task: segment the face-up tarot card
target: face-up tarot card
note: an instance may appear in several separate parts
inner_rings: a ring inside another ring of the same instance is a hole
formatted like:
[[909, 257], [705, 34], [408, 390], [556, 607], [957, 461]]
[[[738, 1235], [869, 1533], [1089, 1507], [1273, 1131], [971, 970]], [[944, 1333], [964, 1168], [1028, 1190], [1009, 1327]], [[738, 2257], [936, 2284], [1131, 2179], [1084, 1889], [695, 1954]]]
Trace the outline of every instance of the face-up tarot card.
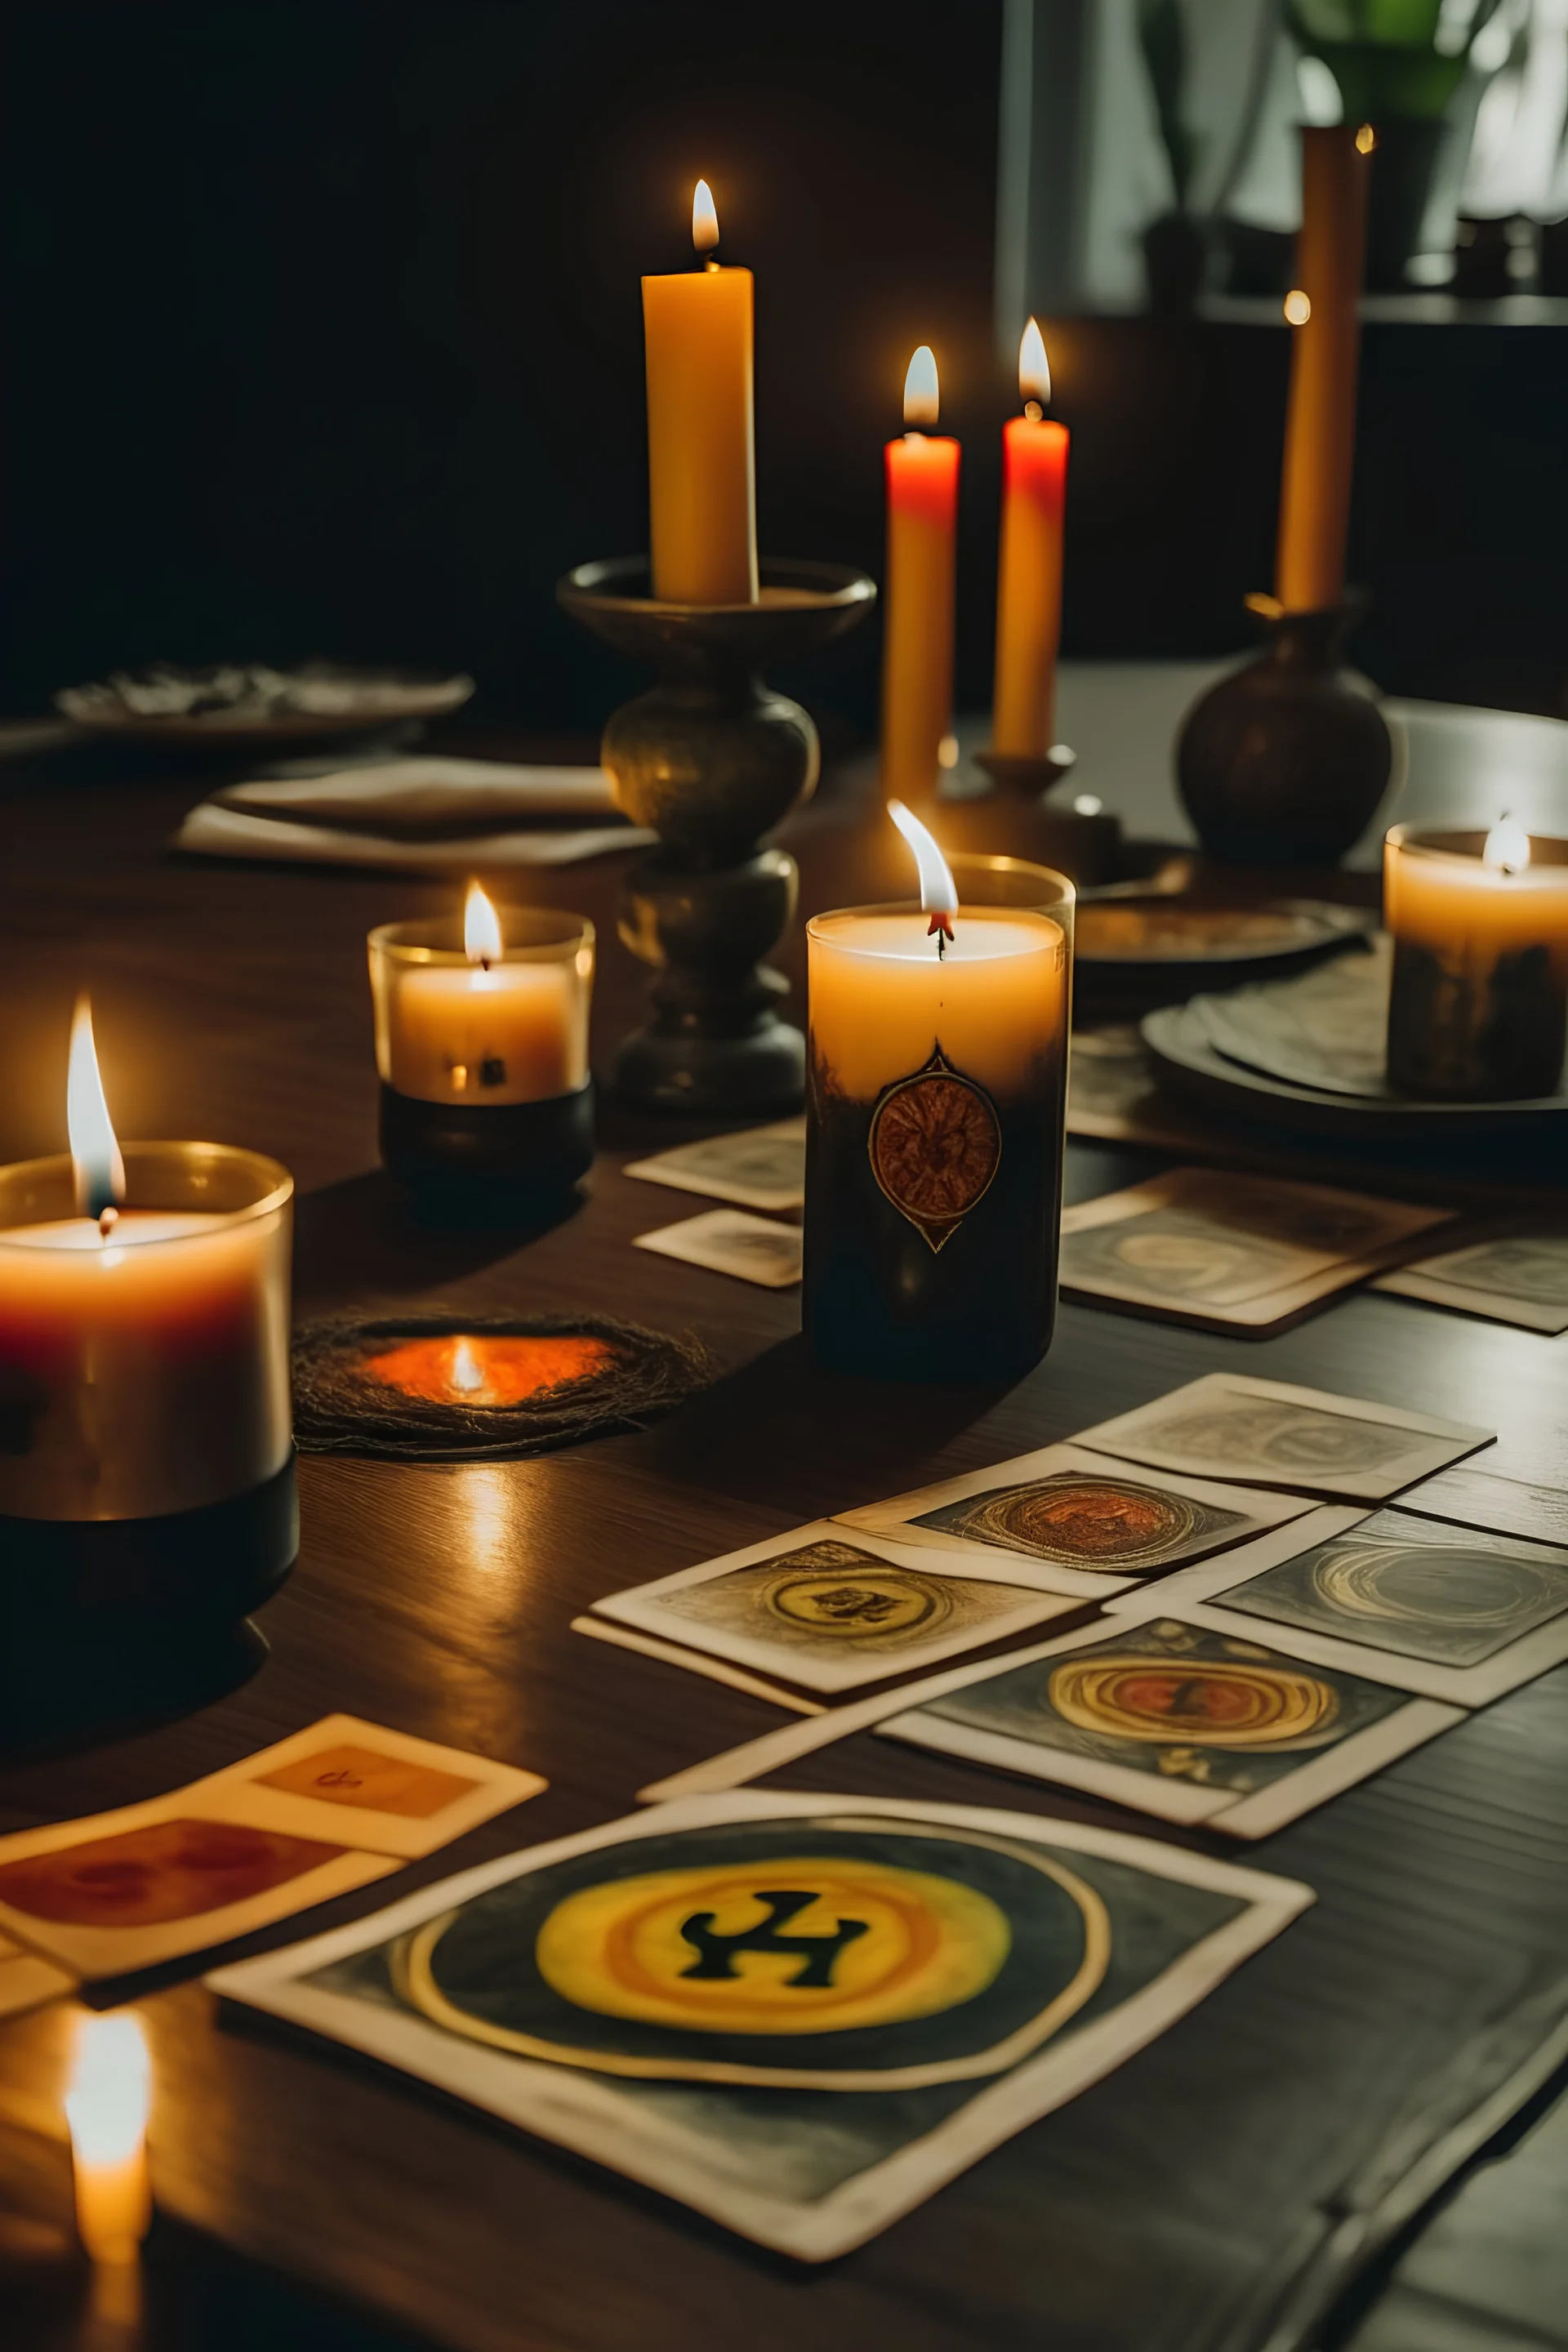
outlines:
[[970, 1679], [877, 1725], [879, 1734], [980, 1764], [1085, 1790], [1173, 1822], [1198, 1822], [1242, 1838], [1265, 1836], [1461, 1719], [1461, 1711], [1249, 1638], [1211, 1631], [1189, 1613], [1101, 1625], [1038, 1647], [1020, 1664], [1005, 1659], [974, 1669]]
[[1389, 1263], [1390, 1255], [1408, 1250], [1410, 1237], [1448, 1219], [1447, 1211], [1395, 1204], [1334, 1189], [1261, 1177], [1185, 1168], [1063, 1213], [1059, 1279], [1066, 1294], [1122, 1301], [1221, 1329], [1267, 1330]]
[[922, 1667], [1079, 1608], [1075, 1599], [1005, 1580], [1006, 1564], [994, 1556], [973, 1571], [967, 1554], [950, 1559], [938, 1551], [889, 1543], [824, 1520], [601, 1601], [596, 1612], [617, 1622], [818, 1691], [839, 1691]]
[[1568, 1234], [1496, 1238], [1420, 1260], [1378, 1278], [1373, 1287], [1439, 1305], [1468, 1314], [1550, 1334], [1568, 1331]]
[[1031, 1562], [1037, 1580], [1065, 1592], [1093, 1598], [1252, 1537], [1312, 1507], [1306, 1499], [1258, 1494], [1182, 1477], [1155, 1477], [1074, 1445], [1056, 1445], [879, 1504], [835, 1515], [838, 1527], [895, 1537], [901, 1543], [946, 1551], [958, 1560]]
[[771, 1125], [684, 1144], [623, 1167], [623, 1175], [763, 1211], [778, 1213], [802, 1207], [805, 1196], [805, 1120], [803, 1116]]
[[213, 1990], [352, 2046], [687, 2204], [742, 2235], [805, 2261], [827, 2260], [868, 2240], [1024, 2126], [1080, 2093], [1167, 2029], [1313, 1900], [1308, 1887], [1137, 1838], [1003, 1811], [848, 1798], [745, 1794], [666, 1807], [469, 1871], [353, 1927], [210, 1977]]
[[1079, 1433], [1075, 1442], [1081, 1446], [1173, 1470], [1379, 1500], [1495, 1440], [1494, 1432], [1368, 1402], [1229, 1372], [1206, 1376], [1133, 1411]]
[[339, 1715], [163, 1799], [0, 1840], [0, 1927], [88, 1979], [129, 1973], [246, 1934], [377, 1878], [544, 1789], [541, 1777]]
[[[1159, 1602], [1197, 1622], [1246, 1638], [1268, 1638], [1279, 1628], [1302, 1657], [1373, 1675], [1430, 1697], [1466, 1706], [1483, 1705], [1568, 1659], [1568, 1549], [1510, 1535], [1477, 1530], [1394, 1508], [1374, 1511], [1327, 1508], [1223, 1558], [1183, 1573], [1161, 1588]], [[1148, 1613], [1153, 1601], [1131, 1594], [1109, 1604], [1117, 1616]]]
[[802, 1228], [727, 1208], [710, 1212], [637, 1237], [635, 1246], [770, 1287], [788, 1287], [802, 1280]]

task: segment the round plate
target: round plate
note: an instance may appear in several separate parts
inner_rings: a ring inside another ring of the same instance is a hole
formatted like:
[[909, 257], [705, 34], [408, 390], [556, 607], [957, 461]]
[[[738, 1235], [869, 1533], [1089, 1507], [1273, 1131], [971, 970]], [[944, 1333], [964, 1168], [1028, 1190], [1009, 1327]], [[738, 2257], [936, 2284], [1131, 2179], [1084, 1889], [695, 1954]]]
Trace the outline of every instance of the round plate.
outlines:
[[1075, 963], [1104, 977], [1168, 977], [1182, 971], [1205, 972], [1223, 968], [1227, 978], [1288, 969], [1363, 933], [1373, 919], [1361, 909], [1312, 901], [1277, 900], [1247, 907], [1210, 904], [1185, 897], [1118, 890], [1114, 896], [1080, 895], [1075, 922]]
[[100, 735], [169, 748], [233, 749], [343, 738], [447, 714], [463, 706], [474, 692], [474, 680], [464, 674], [438, 677], [395, 671], [360, 671], [313, 665], [300, 672], [279, 673], [300, 695], [301, 707], [267, 714], [244, 707], [199, 712], [140, 715], [127, 709], [108, 680], [61, 690], [55, 698], [57, 708], [74, 723]]
[[1140, 1026], [1142, 1039], [1159, 1070], [1182, 1091], [1235, 1117], [1299, 1133], [1328, 1133], [1367, 1141], [1417, 1142], [1426, 1139], [1488, 1140], [1505, 1136], [1543, 1139], [1563, 1134], [1568, 1098], [1559, 1096], [1516, 1102], [1432, 1103], [1331, 1093], [1278, 1078], [1226, 1059], [1185, 1005], [1164, 1007], [1145, 1016]]

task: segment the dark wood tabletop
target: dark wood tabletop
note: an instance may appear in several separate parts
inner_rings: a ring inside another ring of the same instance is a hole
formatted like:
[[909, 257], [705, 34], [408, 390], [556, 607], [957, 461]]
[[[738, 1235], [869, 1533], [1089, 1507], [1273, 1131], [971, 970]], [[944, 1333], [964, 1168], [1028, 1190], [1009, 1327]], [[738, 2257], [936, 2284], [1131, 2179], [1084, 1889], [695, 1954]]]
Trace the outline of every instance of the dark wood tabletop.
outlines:
[[[198, 1661], [163, 1719], [128, 1731], [54, 1722], [5, 1662], [11, 1752], [0, 1769], [0, 1831], [32, 1826], [161, 1793], [340, 1708], [546, 1773], [548, 1794], [403, 1874], [396, 1888], [629, 1811], [639, 1786], [784, 1719], [761, 1700], [574, 1635], [570, 1619], [604, 1592], [757, 1540], [794, 1524], [1037, 1446], [1225, 1365], [1498, 1427], [1498, 1444], [1426, 1488], [1426, 1506], [1568, 1538], [1563, 1343], [1385, 1297], [1352, 1296], [1272, 1341], [1245, 1341], [1068, 1305], [1047, 1361], [1013, 1389], [880, 1388], [817, 1371], [798, 1338], [798, 1300], [631, 1249], [633, 1236], [703, 1205], [621, 1177], [623, 1160], [662, 1135], [606, 1115], [601, 1155], [575, 1213], [533, 1235], [424, 1223], [378, 1171], [364, 935], [373, 923], [439, 908], [451, 891], [400, 878], [168, 860], [162, 845], [198, 789], [166, 773], [134, 782], [89, 762], [84, 772], [18, 771], [0, 793], [0, 1160], [60, 1150], [70, 1000], [89, 985], [109, 1098], [122, 1135], [210, 1137], [276, 1154], [298, 1180], [297, 1310], [392, 1304], [616, 1311], [706, 1342], [721, 1377], [683, 1412], [647, 1432], [523, 1462], [436, 1467], [308, 1456], [300, 1464], [303, 1543], [293, 1578], [257, 1621], [267, 1647]], [[859, 2252], [814, 2273], [764, 2254], [667, 2202], [336, 2051], [217, 2017], [193, 1960], [135, 1989], [155, 2053], [153, 2283], [172, 2342], [441, 2343], [470, 2352], [671, 2352], [719, 2342], [845, 2352], [876, 2339], [926, 2352], [1050, 2344], [1057, 2352], [1213, 2352], [1303, 2341], [1301, 2318], [1549, 2074], [1563, 2039], [1568, 1669], [1511, 1696], [1246, 1856], [1315, 1885], [1317, 1909], [1148, 2053], [1007, 2146]], [[40, 2347], [77, 2323], [65, 2245], [68, 2164], [58, 2105], [71, 2016], [64, 2004], [0, 2027], [0, 2285]], [[923, 1795], [1148, 1828], [1112, 1806], [859, 1739], [777, 1785]], [[643, 976], [614, 935], [623, 856], [550, 872], [508, 895], [589, 911], [600, 928], [596, 1056], [636, 1019]], [[802, 863], [804, 912], [897, 887], [882, 841], [827, 803], [784, 835]], [[1096, 1195], [1162, 1164], [1147, 1153], [1072, 1145], [1068, 1198]], [[216, 2241], [251, 2318], [204, 2335]], [[310, 1932], [368, 1913], [387, 1898], [374, 1887], [310, 1916]], [[226, 1949], [226, 1959], [294, 1939], [289, 1924]], [[783, 956], [800, 995], [799, 933]], [[1277, 2244], [1276, 2206], [1301, 2242]]]

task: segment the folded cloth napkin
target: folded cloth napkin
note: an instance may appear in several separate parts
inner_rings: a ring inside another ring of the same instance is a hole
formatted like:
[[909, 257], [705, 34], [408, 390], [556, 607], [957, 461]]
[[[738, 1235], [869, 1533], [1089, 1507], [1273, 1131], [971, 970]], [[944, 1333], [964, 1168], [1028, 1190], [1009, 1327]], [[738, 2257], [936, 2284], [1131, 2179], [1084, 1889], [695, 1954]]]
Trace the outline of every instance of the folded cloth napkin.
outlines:
[[225, 787], [189, 813], [168, 845], [183, 853], [223, 857], [333, 864], [443, 876], [464, 873], [479, 863], [488, 868], [562, 865], [652, 842], [657, 836], [627, 824], [615, 810], [608, 776], [599, 768], [534, 767], [449, 757], [405, 758], [305, 779], [255, 781]]

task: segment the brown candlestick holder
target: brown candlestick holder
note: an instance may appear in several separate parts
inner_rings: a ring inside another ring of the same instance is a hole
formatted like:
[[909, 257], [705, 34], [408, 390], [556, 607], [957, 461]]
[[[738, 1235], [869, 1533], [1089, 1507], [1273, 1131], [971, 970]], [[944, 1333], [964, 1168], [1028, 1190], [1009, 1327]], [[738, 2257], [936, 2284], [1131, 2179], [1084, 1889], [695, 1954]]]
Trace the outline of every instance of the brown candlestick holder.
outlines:
[[761, 666], [776, 658], [792, 661], [850, 630], [869, 612], [877, 593], [868, 576], [844, 566], [802, 562], [764, 561], [755, 604], [699, 607], [653, 598], [646, 557], [585, 563], [557, 584], [563, 608], [616, 650], [655, 663], [660, 682], [615, 712], [605, 730], [602, 756], [619, 807], [661, 842], [626, 877], [619, 929], [624, 942], [655, 971], [652, 1021], [622, 1042], [614, 1066], [616, 1093], [639, 1108], [707, 1114], [780, 1113], [799, 1108], [805, 1094], [805, 1039], [777, 1011], [787, 982], [763, 961], [793, 918], [798, 875], [793, 859], [763, 838], [816, 789], [820, 760], [817, 733], [806, 711], [763, 683]]

